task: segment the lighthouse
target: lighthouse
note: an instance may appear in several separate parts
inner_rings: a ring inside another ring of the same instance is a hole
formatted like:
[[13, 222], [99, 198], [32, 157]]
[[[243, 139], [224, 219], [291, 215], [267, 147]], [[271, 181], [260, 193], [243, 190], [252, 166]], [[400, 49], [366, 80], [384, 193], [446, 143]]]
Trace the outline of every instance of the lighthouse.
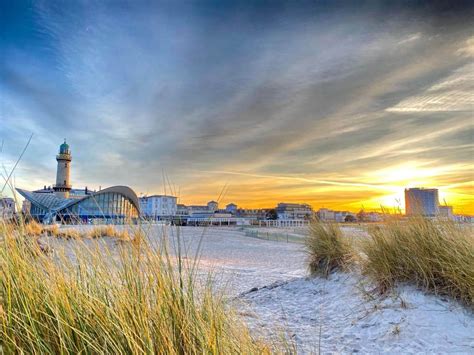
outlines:
[[57, 163], [57, 168], [56, 183], [53, 188], [55, 193], [58, 197], [68, 198], [71, 189], [70, 178], [70, 166], [72, 158], [69, 146], [66, 142], [66, 139], [64, 139], [64, 143], [60, 145], [59, 153], [56, 157]]

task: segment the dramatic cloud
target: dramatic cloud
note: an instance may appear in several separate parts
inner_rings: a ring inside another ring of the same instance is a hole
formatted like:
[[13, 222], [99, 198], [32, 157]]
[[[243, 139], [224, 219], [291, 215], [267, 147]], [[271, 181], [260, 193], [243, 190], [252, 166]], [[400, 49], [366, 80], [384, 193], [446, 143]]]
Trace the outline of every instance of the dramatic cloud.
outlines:
[[55, 153], [64, 136], [73, 149], [73, 181], [76, 186], [130, 185], [139, 193], [163, 192], [167, 180], [185, 203], [202, 202], [215, 197], [227, 186], [223, 202], [233, 201], [244, 206], [267, 206], [283, 200], [344, 209], [372, 208], [400, 203], [404, 186], [422, 185], [440, 187], [443, 197], [460, 211], [473, 213], [473, 175], [474, 41], [469, 20], [473, 13], [468, 2], [454, 7], [440, 2], [424, 6], [383, 5], [310, 2], [306, 3], [269, 2], [251, 6], [248, 2], [216, 3], [123, 2], [81, 1], [68, 3], [39, 1], [27, 6], [3, 4], [0, 73], [2, 161], [9, 170], [32, 131], [35, 136], [15, 175], [16, 185], [31, 188], [54, 182]]

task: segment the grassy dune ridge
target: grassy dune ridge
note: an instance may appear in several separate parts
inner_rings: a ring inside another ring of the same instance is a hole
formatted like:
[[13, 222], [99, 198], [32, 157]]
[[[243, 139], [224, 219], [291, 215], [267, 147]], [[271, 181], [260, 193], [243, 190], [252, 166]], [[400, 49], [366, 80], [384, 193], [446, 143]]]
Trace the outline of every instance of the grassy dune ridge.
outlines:
[[1, 224], [0, 229], [0, 345], [5, 353], [126, 353], [195, 354], [269, 353], [277, 350], [252, 337], [246, 327], [229, 307], [221, 296], [213, 291], [210, 282], [197, 284], [193, 265], [188, 264], [181, 258], [171, 260], [165, 243], [157, 250], [151, 247], [144, 233], [138, 231], [130, 243], [119, 243], [118, 259], [106, 254], [97, 252], [77, 241], [73, 259], [56, 252], [54, 256], [45, 254], [40, 248], [33, 234], [40, 231], [37, 225], [16, 226]]
[[67, 239], [83, 239], [81, 238], [95, 239], [103, 237], [112, 237], [127, 241], [145, 237], [144, 232], [145, 228], [118, 228], [114, 225], [83, 226], [64, 228], [60, 229], [58, 225], [52, 225], [44, 226], [32, 220], [24, 225], [24, 228], [18, 228], [23, 230], [25, 235], [31, 237], [50, 236]]
[[332, 271], [347, 269], [349, 265], [356, 266], [377, 285], [377, 289], [383, 293], [391, 289], [398, 283], [409, 283], [425, 290], [436, 294], [449, 296], [464, 303], [469, 307], [474, 308], [474, 239], [471, 225], [462, 225], [446, 220], [435, 220], [418, 217], [405, 220], [390, 220], [373, 226], [368, 229], [368, 238], [355, 240], [352, 244], [344, 237], [338, 225], [314, 221], [310, 227], [310, 233], [306, 240], [306, 249], [308, 253], [308, 265], [311, 273], [327, 276]]
[[398, 282], [407, 282], [437, 294], [450, 296], [474, 308], [474, 240], [470, 226], [463, 226], [447, 220], [432, 220], [419, 217], [410, 219], [408, 222], [392, 221], [369, 230], [370, 239], [362, 244], [362, 250], [366, 257], [363, 267], [363, 272], [377, 282], [382, 292], [392, 287]]

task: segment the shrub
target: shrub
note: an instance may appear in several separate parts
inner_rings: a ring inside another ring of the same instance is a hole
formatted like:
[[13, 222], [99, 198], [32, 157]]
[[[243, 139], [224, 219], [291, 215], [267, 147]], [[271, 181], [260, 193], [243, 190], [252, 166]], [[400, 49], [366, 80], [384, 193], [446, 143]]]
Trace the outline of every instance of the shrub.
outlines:
[[59, 238], [70, 239], [80, 239], [83, 235], [77, 230], [70, 228], [67, 229], [59, 230], [55, 233], [57, 234], [51, 234]]
[[60, 231], [58, 225], [55, 224], [46, 228], [45, 229], [45, 230], [48, 235], [57, 237], [60, 233]]
[[393, 221], [369, 230], [370, 240], [363, 244], [362, 248], [366, 258], [363, 268], [365, 273], [378, 283], [381, 293], [394, 286], [395, 282], [408, 282], [438, 294], [448, 295], [464, 302], [471, 306], [474, 306], [474, 241], [470, 227], [457, 225], [452, 221], [432, 220], [421, 218], [414, 218], [407, 221]]
[[89, 232], [89, 237], [94, 238], [107, 237], [105, 236], [111, 237], [115, 237], [118, 233], [115, 227], [111, 225], [106, 225], [108, 226], [96, 226], [92, 228]]
[[34, 220], [31, 220], [30, 222], [25, 225], [25, 234], [29, 236], [39, 236], [43, 233], [43, 229], [42, 225], [38, 223]]
[[320, 275], [327, 277], [331, 272], [339, 270], [345, 270], [349, 264], [352, 255], [351, 248], [347, 241], [345, 240], [339, 227], [337, 224], [329, 224], [316, 221], [312, 221], [309, 227], [309, 234], [305, 241], [306, 250], [308, 254], [308, 264], [309, 270], [312, 275]]
[[92, 238], [99, 238], [104, 236], [105, 235], [104, 232], [105, 231], [103, 227], [104, 226], [94, 226], [88, 233], [89, 237]]
[[193, 268], [185, 267], [184, 260], [178, 260], [181, 267], [177, 268], [174, 260], [165, 253], [166, 249], [151, 248], [145, 238], [140, 240], [140, 249], [130, 243], [118, 244], [114, 250], [105, 250], [88, 246], [79, 241], [68, 245], [71, 249], [63, 253], [57, 249], [54, 259], [39, 251], [31, 252], [30, 248], [38, 248], [37, 243], [25, 242], [31, 239], [11, 233], [8, 228], [1, 228], [0, 233], [7, 233], [0, 240], [0, 346], [5, 353], [102, 353], [217, 354], [256, 354], [269, 353], [272, 349], [267, 345], [252, 338], [247, 329], [218, 295], [212, 291], [211, 282], [196, 285]]

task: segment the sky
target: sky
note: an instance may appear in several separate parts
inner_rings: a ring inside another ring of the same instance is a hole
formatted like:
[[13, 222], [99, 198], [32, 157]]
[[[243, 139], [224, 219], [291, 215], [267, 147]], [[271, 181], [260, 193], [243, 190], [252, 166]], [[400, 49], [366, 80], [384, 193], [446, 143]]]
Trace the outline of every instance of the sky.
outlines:
[[0, 128], [2, 176], [9, 174], [32, 133], [33, 138], [11, 178], [17, 188], [35, 189], [54, 183], [58, 148], [65, 137], [72, 149], [72, 185], [77, 188], [128, 185], [139, 194], [176, 194], [182, 204], [196, 204], [219, 198], [221, 205], [232, 202], [246, 208], [271, 207], [280, 202], [306, 202], [313, 206], [355, 211], [403, 206], [404, 187], [439, 187], [441, 201], [454, 206], [455, 212], [474, 214], [474, 54], [473, 7], [469, 2], [421, 1], [384, 2], [380, 1], [193, 1], [0, 1]]

